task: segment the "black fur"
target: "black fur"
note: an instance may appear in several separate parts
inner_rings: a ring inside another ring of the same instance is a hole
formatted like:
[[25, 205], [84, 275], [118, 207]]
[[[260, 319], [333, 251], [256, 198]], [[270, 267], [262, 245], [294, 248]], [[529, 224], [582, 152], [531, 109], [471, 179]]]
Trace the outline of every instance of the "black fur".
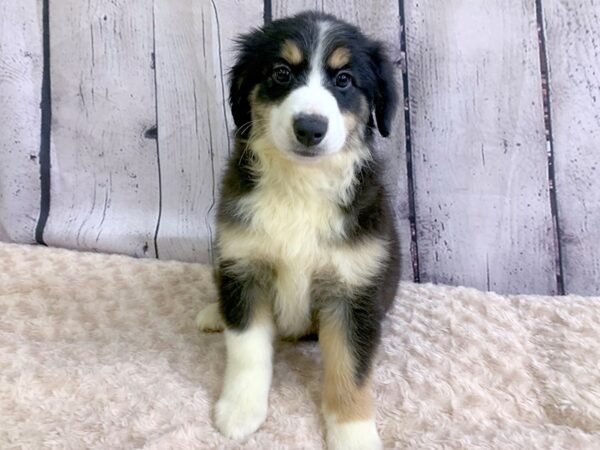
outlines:
[[392, 64], [384, 53], [383, 48], [379, 44], [371, 50], [370, 54], [374, 72], [376, 73], [377, 85], [374, 102], [375, 108], [375, 115], [377, 122], [378, 129], [383, 137], [388, 137], [391, 130], [391, 125], [395, 112], [398, 101], [397, 87], [394, 81], [394, 73]]
[[234, 261], [225, 260], [220, 262], [215, 274], [219, 291], [220, 311], [228, 327], [234, 329], [241, 330], [246, 329], [252, 318], [254, 312], [272, 298], [273, 268], [268, 264], [260, 262], [244, 268], [237, 267]]
[[236, 140], [233, 158], [229, 162], [229, 166], [222, 180], [221, 195], [217, 214], [217, 218], [220, 223], [244, 223], [246, 220], [239, 212], [237, 208], [237, 201], [244, 196], [248, 194], [255, 188], [257, 180], [251, 169], [252, 165], [252, 152], [246, 150], [247, 142], [238, 138]]
[[235, 329], [244, 329], [248, 326], [251, 316], [252, 299], [250, 295], [255, 288], [252, 285], [256, 282], [253, 278], [248, 276], [244, 276], [231, 270], [234, 262], [228, 261], [222, 261], [216, 273], [217, 283], [219, 289], [220, 309], [224, 319], [228, 326]]
[[[244, 226], [250, 219], [241, 214], [238, 202], [253, 191], [260, 181], [252, 170], [253, 150], [247, 142], [253, 128], [250, 95], [256, 89], [257, 99], [263, 103], [277, 103], [286, 97], [289, 92], [306, 82], [308, 67], [307, 59], [292, 68], [292, 80], [287, 86], [279, 85], [273, 78], [274, 67], [281, 62], [281, 49], [285, 40], [292, 40], [305, 55], [311, 55], [317, 47], [318, 29], [316, 23], [324, 19], [333, 24], [326, 36], [324, 55], [339, 46], [349, 49], [351, 58], [347, 68], [352, 73], [353, 83], [348, 89], [339, 89], [335, 84], [336, 71], [330, 69], [326, 87], [334, 96], [341, 111], [352, 113], [366, 124], [360, 138], [373, 155], [373, 160], [356, 168], [355, 183], [351, 200], [338, 206], [345, 216], [345, 244], [354, 245], [369, 237], [380, 237], [390, 242], [390, 253], [379, 274], [373, 279], [366, 280], [362, 288], [349, 291], [335, 278], [335, 274], [319, 274], [313, 281], [312, 291], [314, 308], [323, 311], [322, 320], [334, 309], [342, 314], [346, 323], [348, 345], [356, 358], [355, 377], [358, 384], [362, 383], [369, 373], [374, 353], [380, 338], [381, 322], [395, 295], [399, 277], [398, 237], [394, 226], [393, 215], [384, 186], [380, 179], [381, 167], [380, 158], [373, 147], [373, 136], [375, 125], [383, 137], [389, 135], [398, 100], [392, 64], [387, 57], [381, 44], [366, 37], [355, 27], [328, 15], [310, 12], [286, 19], [275, 21], [238, 39], [238, 59], [231, 71], [230, 102], [236, 127], [236, 146], [223, 181], [217, 217], [221, 224]], [[242, 330], [248, 326], [252, 313], [252, 296], [259, 292], [265, 298], [271, 298], [267, 288], [269, 268], [250, 269], [242, 274], [232, 270], [232, 261], [221, 261], [217, 270], [222, 312], [229, 327]], [[364, 103], [370, 108], [365, 117]]]

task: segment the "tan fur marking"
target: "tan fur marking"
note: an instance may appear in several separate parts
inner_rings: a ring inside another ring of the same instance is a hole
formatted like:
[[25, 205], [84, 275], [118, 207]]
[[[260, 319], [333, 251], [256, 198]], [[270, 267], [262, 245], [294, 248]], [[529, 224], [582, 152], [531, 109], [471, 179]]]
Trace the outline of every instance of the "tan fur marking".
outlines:
[[337, 47], [332, 53], [328, 59], [327, 64], [333, 69], [339, 69], [343, 67], [350, 62], [350, 52], [347, 48], [343, 47]]
[[331, 315], [327, 315], [321, 318], [319, 334], [319, 342], [323, 351], [324, 365], [323, 406], [325, 414], [332, 414], [338, 423], [350, 422], [360, 420], [366, 420], [374, 418], [374, 402], [370, 376], [360, 387], [355, 383], [354, 374], [354, 362], [345, 336], [346, 332], [342, 321]]
[[355, 130], [358, 124], [358, 120], [355, 114], [351, 113], [343, 113], [344, 124], [347, 131], [349, 135]]
[[[259, 101], [257, 97], [259, 86], [255, 86], [252, 90], [250, 94], [248, 99], [251, 106], [252, 131], [254, 135], [260, 135], [266, 133], [266, 128], [267, 118], [273, 105], [266, 104]], [[246, 125], [250, 127], [250, 124]]]
[[367, 101], [365, 97], [361, 94], [360, 99], [360, 107], [358, 113], [346, 112], [342, 113], [344, 124], [348, 135], [348, 139], [353, 139], [360, 140], [360, 137], [369, 118], [369, 109]]
[[301, 51], [298, 47], [294, 42], [290, 40], [286, 40], [282, 46], [281, 55], [288, 62], [293, 65], [297, 65], [301, 63], [303, 59], [303, 55]]
[[361, 115], [364, 120], [367, 121], [369, 117], [370, 109], [369, 111], [369, 106], [367, 102], [367, 99], [362, 95], [361, 94], [360, 101], [360, 105]]

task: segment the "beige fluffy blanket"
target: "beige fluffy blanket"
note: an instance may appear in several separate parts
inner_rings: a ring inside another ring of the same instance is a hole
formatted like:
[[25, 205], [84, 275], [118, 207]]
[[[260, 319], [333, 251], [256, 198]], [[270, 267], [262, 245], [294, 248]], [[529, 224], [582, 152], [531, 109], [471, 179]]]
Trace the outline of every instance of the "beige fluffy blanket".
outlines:
[[[221, 334], [202, 334], [194, 328], [195, 314], [216, 296], [208, 266], [146, 260], [0, 243], [0, 448], [53, 449], [235, 449], [310, 449], [323, 447], [323, 425], [319, 414], [320, 356], [316, 342], [278, 342], [268, 420], [243, 446], [219, 436], [210, 418], [224, 368], [224, 342]], [[405, 283], [385, 327], [385, 337], [377, 359], [375, 377], [379, 430], [387, 448], [420, 449], [600, 449], [600, 298], [565, 297], [501, 296], [472, 289]]]

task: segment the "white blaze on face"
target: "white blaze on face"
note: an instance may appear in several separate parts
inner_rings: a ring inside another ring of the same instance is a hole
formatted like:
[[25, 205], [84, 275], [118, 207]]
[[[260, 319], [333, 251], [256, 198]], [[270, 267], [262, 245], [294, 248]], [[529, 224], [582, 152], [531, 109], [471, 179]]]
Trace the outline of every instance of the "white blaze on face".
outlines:
[[269, 120], [269, 127], [273, 142], [278, 149], [289, 155], [293, 155], [293, 149], [302, 146], [295, 137], [293, 126], [294, 118], [301, 114], [324, 116], [328, 121], [328, 127], [324, 138], [316, 147], [321, 155], [332, 154], [340, 151], [344, 145], [347, 135], [344, 121], [336, 100], [332, 93], [324, 87], [326, 74], [323, 66], [324, 56], [324, 42], [329, 25], [327, 22], [320, 22], [319, 27], [318, 45], [311, 59], [307, 84], [297, 88], [290, 92], [283, 102], [271, 109]]

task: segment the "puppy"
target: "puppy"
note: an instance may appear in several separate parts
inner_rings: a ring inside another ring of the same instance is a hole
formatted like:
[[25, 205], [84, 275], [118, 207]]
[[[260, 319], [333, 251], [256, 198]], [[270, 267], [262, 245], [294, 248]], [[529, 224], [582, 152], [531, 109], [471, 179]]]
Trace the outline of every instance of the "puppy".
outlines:
[[322, 406], [329, 449], [376, 449], [382, 447], [376, 428], [371, 382], [373, 357], [380, 339], [381, 321], [394, 298], [399, 278], [398, 243], [388, 199], [380, 178], [381, 168], [373, 143], [374, 130], [387, 137], [398, 101], [392, 66], [380, 44], [366, 37], [355, 27], [326, 14], [309, 12], [273, 22], [240, 38], [237, 60], [231, 71], [230, 104], [236, 127], [236, 146], [223, 179], [217, 219], [215, 275], [220, 303], [208, 307], [198, 315], [198, 325], [205, 330], [225, 328], [227, 360], [223, 389], [215, 413], [217, 427], [224, 435], [240, 440], [256, 430], [265, 421], [272, 373], [273, 341], [275, 336], [299, 337], [316, 331], [324, 359]]

